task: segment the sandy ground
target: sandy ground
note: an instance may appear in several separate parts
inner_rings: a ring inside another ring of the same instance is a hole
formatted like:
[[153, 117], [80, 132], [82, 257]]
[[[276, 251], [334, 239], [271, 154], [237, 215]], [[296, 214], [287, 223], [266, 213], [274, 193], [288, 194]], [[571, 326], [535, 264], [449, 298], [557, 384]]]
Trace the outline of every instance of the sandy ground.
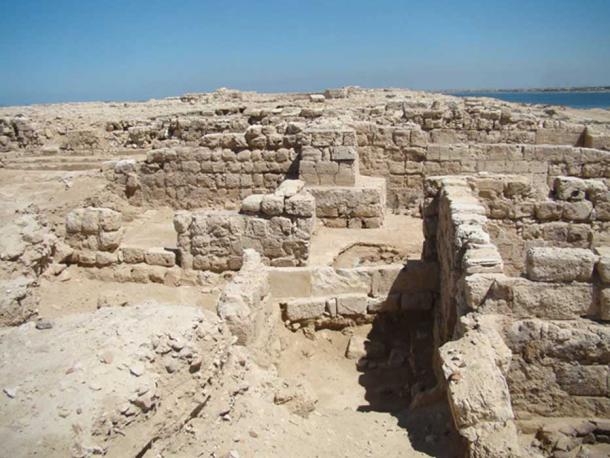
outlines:
[[172, 287], [154, 283], [143, 284], [135, 283], [118, 283], [87, 279], [82, 277], [74, 268], [70, 280], [64, 281], [59, 280], [51, 281], [42, 278], [38, 289], [40, 296], [39, 315], [44, 318], [53, 319], [59, 317], [82, 312], [94, 312], [98, 307], [98, 300], [102, 297], [111, 297], [118, 292], [130, 302], [126, 305], [140, 304], [154, 301], [168, 305], [189, 305], [215, 312], [219, 289], [210, 290], [194, 286], [188, 286]]
[[394, 215], [388, 210], [386, 214], [383, 227], [376, 229], [338, 229], [322, 227], [318, 227], [312, 238], [309, 265], [330, 265], [341, 250], [353, 244], [358, 243], [386, 244], [405, 252], [409, 259], [420, 259], [423, 242], [422, 223], [421, 219], [406, 215]]

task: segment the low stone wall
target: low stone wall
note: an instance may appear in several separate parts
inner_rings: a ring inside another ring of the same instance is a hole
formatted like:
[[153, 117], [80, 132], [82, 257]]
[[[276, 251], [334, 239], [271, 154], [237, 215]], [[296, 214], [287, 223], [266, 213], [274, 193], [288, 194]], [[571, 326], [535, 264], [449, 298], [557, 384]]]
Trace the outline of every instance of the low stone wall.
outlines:
[[183, 267], [218, 272], [229, 270], [237, 270], [241, 268], [243, 249], [253, 248], [262, 255], [264, 261], [272, 265], [303, 265], [309, 256], [310, 239], [315, 225], [315, 202], [313, 197], [303, 189], [304, 183], [297, 180], [287, 180], [272, 194], [249, 195], [242, 203], [241, 213], [204, 211], [193, 213], [184, 211], [176, 213], [173, 224], [178, 234], [178, 247], [180, 254], [180, 262]]
[[112, 170], [108, 171], [109, 178], [125, 189], [126, 194], [133, 203], [151, 202], [180, 209], [190, 209], [208, 206], [219, 206], [224, 207], [228, 204], [236, 204], [247, 195], [275, 190], [282, 181], [291, 175], [297, 155], [294, 149], [281, 148], [276, 150], [249, 150], [246, 143], [245, 148], [233, 147], [235, 149], [202, 147], [182, 147], [153, 150], [148, 153], [146, 161], [142, 163], [134, 163], [128, 167], [123, 163], [117, 163]]
[[123, 237], [122, 218], [120, 213], [106, 208], [87, 207], [73, 210], [66, 217], [66, 243], [74, 249], [69, 259], [70, 263], [77, 263], [84, 266], [106, 266], [118, 262], [117, 250]]
[[386, 197], [385, 180], [379, 178], [359, 177], [358, 183], [354, 187], [321, 186], [312, 186], [308, 187], [309, 192], [316, 198], [316, 215], [325, 227], [342, 228], [377, 228], [383, 226], [386, 204]]
[[346, 326], [356, 323], [370, 321], [376, 313], [403, 311], [407, 312], [432, 310], [438, 288], [438, 266], [431, 262], [411, 261], [406, 264], [369, 266], [365, 266], [347, 269], [336, 269], [331, 267], [275, 268], [269, 269], [271, 296], [282, 306], [285, 322], [294, 328], [312, 324], [317, 328]]

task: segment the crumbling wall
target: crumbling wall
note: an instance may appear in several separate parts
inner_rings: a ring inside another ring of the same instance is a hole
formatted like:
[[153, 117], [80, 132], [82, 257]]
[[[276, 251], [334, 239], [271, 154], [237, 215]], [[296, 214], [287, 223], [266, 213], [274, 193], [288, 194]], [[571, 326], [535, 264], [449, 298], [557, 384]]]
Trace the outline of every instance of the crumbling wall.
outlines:
[[[427, 257], [439, 259], [441, 288], [436, 313], [436, 328], [439, 343], [445, 342], [439, 349], [439, 379], [445, 380], [455, 426], [465, 438], [472, 456], [515, 456], [518, 451], [510, 446], [515, 443], [514, 417], [529, 419], [532, 415], [592, 418], [607, 417], [610, 410], [610, 393], [608, 389], [608, 306], [607, 248], [553, 247], [551, 243], [527, 248], [521, 277], [509, 277], [501, 270], [502, 261], [496, 250], [488, 249], [484, 263], [471, 265], [470, 254], [490, 245], [486, 227], [501, 221], [485, 216], [497, 214], [489, 209], [502, 207], [493, 203], [526, 200], [531, 196], [528, 181], [506, 176], [496, 177], [483, 176], [467, 178], [450, 177], [428, 180], [426, 184], [427, 197], [424, 207]], [[540, 445], [548, 452], [559, 450], [569, 451], [581, 444], [583, 439], [575, 438], [568, 443]], [[558, 190], [574, 181], [558, 179], [553, 197], [568, 195], [578, 197], [580, 193], [566, 190], [563, 194]], [[565, 201], [559, 200], [559, 206], [565, 208]], [[447, 224], [447, 215], [451, 215], [451, 224]], [[537, 203], [532, 204], [534, 215]], [[477, 192], [482, 199], [474, 198]]]
[[492, 315], [482, 316], [475, 312], [477, 287], [473, 288], [473, 280], [480, 276], [497, 275], [502, 273], [502, 260], [485, 229], [485, 209], [476, 198], [466, 179], [455, 177], [440, 177], [426, 181], [426, 198], [423, 209], [426, 240], [424, 251], [426, 259], [437, 259], [440, 267], [440, 288], [435, 310], [435, 341], [439, 348], [436, 366], [438, 377], [446, 391], [455, 427], [465, 441], [469, 456], [517, 456], [520, 452], [508, 385], [505, 376], [511, 360], [511, 353], [500, 336], [498, 321]]
[[601, 257], [588, 249], [571, 248], [538, 247], [528, 250], [526, 264], [527, 279], [502, 281], [492, 287], [491, 298], [485, 309], [497, 309], [515, 320], [506, 332], [506, 342], [515, 354], [508, 376], [514, 405], [519, 411], [549, 416], [607, 417], [610, 412], [610, 401], [607, 342], [610, 327], [602, 322], [608, 321], [608, 280], [606, 269], [609, 257], [600, 249]]
[[272, 194], [257, 194], [248, 196], [242, 203], [241, 213], [204, 211], [193, 213], [184, 211], [177, 213], [174, 219], [174, 225], [178, 234], [178, 246], [182, 266], [199, 270], [210, 270], [218, 272], [226, 270], [240, 270], [243, 249], [252, 248], [259, 252], [265, 262], [274, 265], [303, 265], [309, 256], [310, 239], [315, 225], [315, 202], [312, 196], [303, 189], [304, 183], [298, 180], [287, 180]]
[[262, 262], [260, 254], [251, 249], [245, 249], [243, 264], [240, 270], [231, 281], [224, 287], [217, 304], [217, 311], [219, 316], [226, 321], [233, 334], [237, 339], [238, 344], [253, 347], [259, 347], [271, 338], [270, 334], [272, 326], [273, 307], [268, 299], [269, 291], [269, 282], [268, 273]]
[[122, 218], [120, 213], [106, 208], [87, 207], [73, 210], [66, 215], [66, 241], [74, 250], [70, 257], [70, 262], [85, 266], [105, 266], [118, 263], [117, 250], [123, 237]]
[[31, 147], [40, 145], [41, 141], [35, 125], [28, 118], [19, 116], [13, 117], [4, 117], [0, 118], [0, 152], [10, 151], [14, 149]]

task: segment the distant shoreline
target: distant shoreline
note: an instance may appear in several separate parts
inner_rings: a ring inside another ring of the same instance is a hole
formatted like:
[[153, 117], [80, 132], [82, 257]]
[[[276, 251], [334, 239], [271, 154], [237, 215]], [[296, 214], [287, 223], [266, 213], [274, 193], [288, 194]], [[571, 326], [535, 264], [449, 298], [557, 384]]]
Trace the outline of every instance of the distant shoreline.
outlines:
[[467, 89], [445, 90], [439, 92], [441, 93], [447, 94], [492, 93], [605, 93], [610, 92], [610, 86], [592, 86], [588, 87], [567, 87], [545, 88], [531, 88], [509, 89]]

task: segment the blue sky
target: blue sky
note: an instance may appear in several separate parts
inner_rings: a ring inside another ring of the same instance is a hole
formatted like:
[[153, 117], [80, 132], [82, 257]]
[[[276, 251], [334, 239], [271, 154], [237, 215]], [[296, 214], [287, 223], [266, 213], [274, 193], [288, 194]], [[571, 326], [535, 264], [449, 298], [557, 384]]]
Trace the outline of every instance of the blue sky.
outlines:
[[312, 91], [345, 85], [405, 87], [419, 89], [502, 88], [577, 85], [610, 85], [610, 0], [519, 0], [319, 1], [273, 0], [267, 1], [45, 0], [0, 0], [0, 105], [95, 100], [140, 100], [225, 87], [263, 91]]

